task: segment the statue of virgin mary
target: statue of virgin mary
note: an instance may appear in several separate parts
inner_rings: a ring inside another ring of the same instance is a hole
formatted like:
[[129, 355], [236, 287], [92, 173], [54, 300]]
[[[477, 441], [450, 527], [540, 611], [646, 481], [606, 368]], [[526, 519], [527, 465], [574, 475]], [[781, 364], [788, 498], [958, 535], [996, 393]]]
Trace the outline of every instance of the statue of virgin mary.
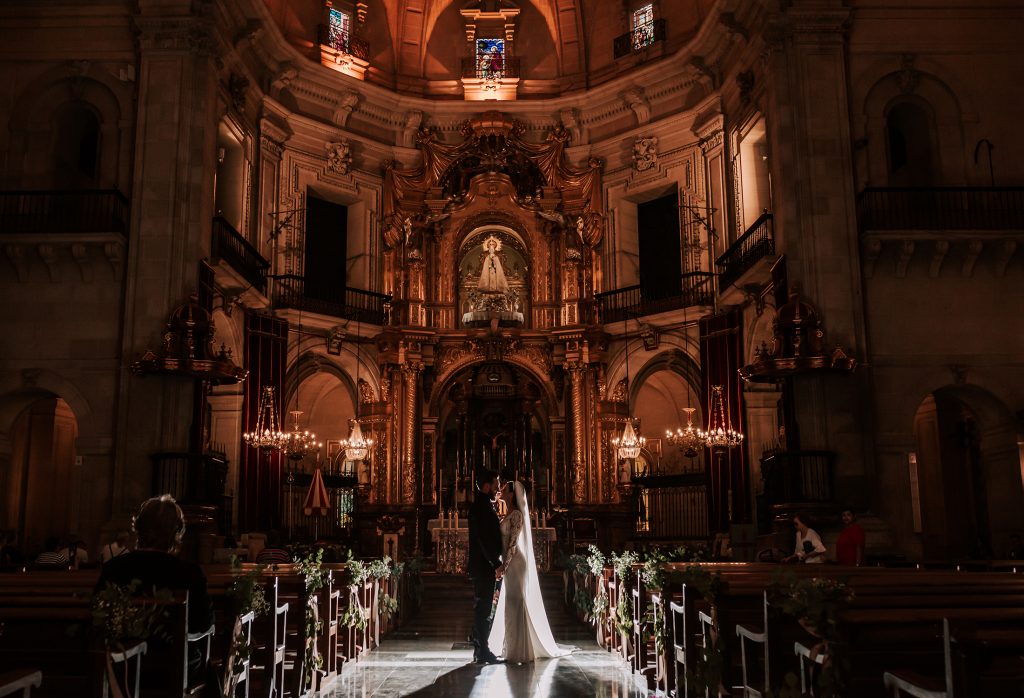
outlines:
[[501, 248], [501, 241], [493, 235], [484, 240], [483, 247], [486, 252], [477, 286], [477, 292], [484, 293], [505, 294], [510, 289], [498, 253]]

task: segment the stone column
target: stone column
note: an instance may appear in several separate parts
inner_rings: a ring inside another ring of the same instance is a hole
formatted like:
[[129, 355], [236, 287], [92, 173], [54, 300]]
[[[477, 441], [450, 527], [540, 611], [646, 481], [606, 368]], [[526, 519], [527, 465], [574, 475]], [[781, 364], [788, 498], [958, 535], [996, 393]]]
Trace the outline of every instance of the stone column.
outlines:
[[405, 385], [402, 422], [403, 442], [401, 501], [405, 504], [413, 504], [416, 500], [417, 479], [416, 438], [416, 423], [418, 400], [418, 377], [423, 365], [415, 363], [405, 364], [402, 370]]
[[[854, 172], [849, 121], [845, 34], [850, 11], [841, 0], [793, 0], [779, 16], [766, 59], [766, 112], [774, 116], [768, 122], [773, 180], [774, 222], [777, 251], [785, 254], [788, 278], [818, 309], [826, 327], [829, 343], [840, 343], [861, 359], [865, 348], [859, 241], [855, 212]], [[868, 396], [867, 372], [858, 371], [852, 376], [796, 376], [792, 384], [801, 448], [830, 450], [838, 453], [836, 487], [851, 501], [867, 501], [872, 472], [870, 419], [866, 419]]]
[[571, 467], [568, 475], [572, 482], [572, 494], [574, 502], [578, 504], [587, 501], [586, 444], [585, 431], [584, 396], [584, 381], [586, 369], [585, 364], [576, 361], [566, 364], [570, 379], [570, 416], [572, 428], [572, 440]]
[[149, 348], [158, 347], [168, 314], [196, 288], [199, 260], [209, 254], [213, 204], [218, 70], [216, 64], [214, 28], [209, 18], [190, 15], [187, 3], [142, 1], [135, 19], [139, 50], [136, 132], [129, 241], [125, 263], [126, 288], [121, 353], [123, 357], [119, 386], [113, 489], [113, 515], [131, 510], [150, 493], [150, 455], [157, 451], [185, 451], [188, 447], [192, 405], [192, 382], [171, 377], [141, 379], [128, 374], [128, 359]]

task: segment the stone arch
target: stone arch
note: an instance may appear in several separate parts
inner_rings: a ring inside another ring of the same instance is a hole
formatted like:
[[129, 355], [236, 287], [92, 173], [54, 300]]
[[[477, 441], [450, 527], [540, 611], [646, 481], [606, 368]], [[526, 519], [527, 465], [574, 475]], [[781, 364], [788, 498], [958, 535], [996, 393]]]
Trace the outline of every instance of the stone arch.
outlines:
[[916, 82], [910, 90], [905, 76], [899, 71], [892, 71], [877, 78], [865, 94], [863, 110], [864, 132], [867, 143], [867, 170], [869, 184], [884, 187], [888, 182], [888, 161], [887, 118], [893, 107], [901, 103], [912, 103], [925, 106], [932, 116], [935, 130], [935, 154], [938, 160], [939, 183], [958, 184], [966, 179], [966, 155], [964, 147], [964, 111], [961, 105], [961, 94], [955, 91], [942, 79], [932, 73], [917, 71]]
[[955, 384], [938, 388], [925, 395], [916, 408], [912, 419], [919, 487], [924, 554], [952, 557], [1005, 550], [1010, 534], [1020, 530], [1019, 513], [1024, 505], [1024, 484], [1020, 468], [1019, 442], [1022, 424], [1003, 401], [979, 385]]
[[[439, 417], [443, 409], [449, 391], [456, 380], [469, 369], [488, 361], [483, 355], [469, 354], [458, 359], [435, 379], [429, 398], [426, 403], [425, 417]], [[558, 400], [549, 376], [545, 375], [531, 362], [520, 356], [513, 355], [502, 358], [504, 361], [524, 370], [535, 380], [542, 390], [541, 401], [548, 414], [553, 417], [559, 417]]]
[[8, 392], [0, 398], [0, 434], [9, 433], [14, 422], [24, 409], [39, 398], [49, 395], [61, 398], [68, 404], [80, 426], [92, 413], [91, 405], [85, 396], [74, 383], [58, 373], [43, 369], [23, 369], [22, 374], [24, 384], [22, 388]]
[[125, 108], [121, 93], [125, 88], [102, 71], [85, 69], [85, 74], [74, 73], [64, 66], [45, 73], [26, 87], [16, 101], [11, 122], [12, 139], [11, 160], [24, 186], [50, 187], [48, 179], [51, 173], [38, 170], [39, 163], [49, 163], [49, 150], [52, 146], [53, 118], [62, 107], [69, 104], [80, 104], [95, 114], [99, 122], [99, 138], [96, 188], [117, 188], [126, 192], [129, 182], [129, 164], [122, 155], [130, 152], [131, 128], [122, 128], [122, 116], [130, 111]]

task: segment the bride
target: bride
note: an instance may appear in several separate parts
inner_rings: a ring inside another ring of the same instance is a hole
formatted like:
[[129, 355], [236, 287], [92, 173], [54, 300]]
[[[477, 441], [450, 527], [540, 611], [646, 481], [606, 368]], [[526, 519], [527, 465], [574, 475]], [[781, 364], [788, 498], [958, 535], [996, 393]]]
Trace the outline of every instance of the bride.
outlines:
[[503, 647], [503, 657], [510, 662], [530, 662], [536, 658], [559, 657], [571, 654], [572, 648], [558, 646], [553, 639], [542, 598], [533, 547], [529, 509], [523, 485], [519, 481], [506, 483], [502, 491], [502, 498], [506, 503], [508, 513], [500, 524], [503, 547], [503, 580], [488, 644], [493, 648]]

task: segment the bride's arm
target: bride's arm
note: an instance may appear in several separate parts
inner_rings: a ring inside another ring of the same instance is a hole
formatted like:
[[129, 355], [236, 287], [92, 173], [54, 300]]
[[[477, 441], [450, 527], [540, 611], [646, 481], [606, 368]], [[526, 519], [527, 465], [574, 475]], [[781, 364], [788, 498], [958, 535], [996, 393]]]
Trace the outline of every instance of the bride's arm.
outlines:
[[510, 525], [509, 546], [504, 555], [503, 569], [507, 569], [511, 562], [518, 553], [518, 539], [523, 527], [523, 519], [522, 514], [518, 509], [508, 514]]

